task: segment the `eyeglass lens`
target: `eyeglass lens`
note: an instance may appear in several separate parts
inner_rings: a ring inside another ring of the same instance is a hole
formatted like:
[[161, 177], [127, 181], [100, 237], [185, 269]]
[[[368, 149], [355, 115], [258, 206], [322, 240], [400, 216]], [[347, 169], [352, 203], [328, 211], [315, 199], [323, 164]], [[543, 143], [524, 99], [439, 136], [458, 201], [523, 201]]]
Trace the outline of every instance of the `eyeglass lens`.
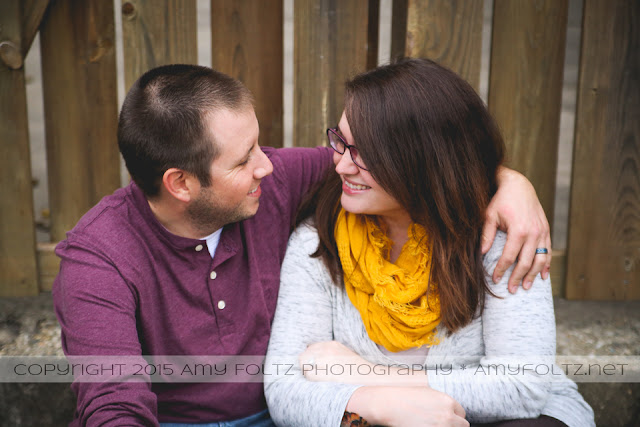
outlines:
[[355, 164], [361, 168], [366, 169], [361, 164], [359, 157], [357, 148], [355, 146], [346, 144], [342, 138], [332, 129], [329, 129], [328, 134], [330, 144], [334, 150], [335, 150], [340, 154], [344, 154], [347, 147], [349, 149], [352, 160]]

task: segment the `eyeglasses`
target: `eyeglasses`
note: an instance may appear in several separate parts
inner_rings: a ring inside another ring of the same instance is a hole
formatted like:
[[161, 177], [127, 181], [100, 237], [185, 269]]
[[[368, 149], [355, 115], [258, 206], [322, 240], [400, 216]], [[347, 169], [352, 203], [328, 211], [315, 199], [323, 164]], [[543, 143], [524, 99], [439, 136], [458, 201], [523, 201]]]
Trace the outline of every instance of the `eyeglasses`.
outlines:
[[362, 161], [359, 156], [358, 149], [353, 145], [349, 145], [344, 139], [338, 132], [338, 128], [328, 128], [326, 132], [330, 146], [338, 153], [342, 155], [345, 153], [346, 149], [349, 149], [352, 161], [357, 166], [361, 169], [368, 171], [368, 169], [362, 165]]

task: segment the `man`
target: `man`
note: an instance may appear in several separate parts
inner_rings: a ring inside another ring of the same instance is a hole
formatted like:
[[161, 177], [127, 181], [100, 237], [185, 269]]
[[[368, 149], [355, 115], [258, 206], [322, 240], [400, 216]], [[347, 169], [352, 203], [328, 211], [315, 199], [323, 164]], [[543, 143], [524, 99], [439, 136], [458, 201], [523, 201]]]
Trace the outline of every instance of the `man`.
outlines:
[[[63, 261], [53, 289], [56, 312], [62, 328], [62, 344], [66, 355], [136, 356], [147, 355], [265, 355], [278, 293], [279, 275], [292, 221], [303, 196], [331, 164], [332, 151], [324, 147], [283, 149], [259, 148], [259, 131], [250, 93], [240, 82], [208, 68], [190, 65], [169, 65], [150, 70], [133, 85], [124, 102], [119, 121], [118, 144], [134, 182], [102, 200], [83, 217], [55, 251]], [[191, 383], [104, 382], [100, 383], [75, 382], [72, 386], [78, 397], [74, 425], [156, 425], [160, 422], [203, 423], [234, 421], [231, 425], [270, 425], [261, 382]], [[545, 215], [535, 214], [533, 220], [506, 222], [505, 227], [516, 230], [537, 229], [542, 230], [526, 236], [517, 231], [503, 262], [506, 269], [520, 252], [520, 280], [527, 272], [526, 282], [547, 266], [550, 257], [539, 255], [531, 268], [535, 246], [549, 247]], [[502, 171], [501, 189], [491, 206], [507, 205], [489, 211], [485, 247], [489, 247], [497, 225], [517, 207], [533, 205], [527, 212], [542, 212], [531, 186], [514, 172]]]

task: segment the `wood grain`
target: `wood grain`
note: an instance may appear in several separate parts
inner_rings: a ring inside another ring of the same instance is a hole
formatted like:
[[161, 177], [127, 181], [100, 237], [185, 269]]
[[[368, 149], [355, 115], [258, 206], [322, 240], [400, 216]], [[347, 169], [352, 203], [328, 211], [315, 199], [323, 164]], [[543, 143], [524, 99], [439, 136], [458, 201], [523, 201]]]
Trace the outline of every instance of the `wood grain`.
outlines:
[[[24, 68], [12, 69], [0, 61], [0, 137], [2, 152], [0, 159], [0, 185], [2, 192], [0, 199], [0, 297], [36, 295], [38, 290], [38, 282], [36, 266], [35, 234], [27, 110]], [[21, 0], [5, 0], [0, 3], [0, 42], [11, 42], [19, 53], [22, 45], [21, 10]]]
[[260, 125], [260, 144], [279, 147], [283, 144], [283, 0], [265, 0], [257, 2], [252, 0], [211, 0], [212, 64], [213, 68], [235, 77], [244, 83], [254, 95], [256, 112]]
[[565, 297], [566, 291], [566, 282], [567, 260], [566, 250], [555, 250], [554, 248], [550, 272], [550, 277], [552, 288], [552, 295], [555, 297]]
[[37, 243], [37, 256], [38, 274], [40, 287], [40, 291], [49, 292], [52, 290], [53, 283], [59, 271], [60, 265], [60, 259], [56, 256], [55, 252], [56, 243]]
[[554, 217], [554, 205], [559, 131], [568, 9], [568, 0], [520, 0], [516, 2], [508, 0], [494, 0], [493, 27], [488, 104], [502, 131], [507, 148], [507, 166], [523, 173], [533, 183], [548, 219]]
[[294, 19], [294, 146], [314, 146], [326, 144], [325, 130], [339, 121], [343, 107], [344, 81], [352, 76], [367, 69], [369, 1], [302, 0], [295, 2]]
[[41, 26], [41, 50], [50, 207], [51, 211], [51, 237], [54, 242], [65, 238], [65, 233], [73, 227], [81, 216], [104, 196], [113, 192], [120, 185], [119, 160], [116, 137], [117, 119], [117, 105], [115, 43], [113, 4], [111, 0], [70, 0], [52, 2], [45, 20]]
[[375, 68], [378, 64], [379, 27], [380, 21], [380, 0], [369, 0], [368, 11], [369, 15], [368, 20], [368, 29], [367, 52], [367, 61], [366, 68], [369, 69]]
[[[466, 80], [478, 91], [479, 86], [482, 42], [483, 0], [404, 0], [396, 8], [401, 9], [403, 2], [407, 3], [406, 32], [406, 38], [404, 44], [404, 56], [411, 57], [426, 57], [452, 69]], [[397, 50], [403, 45], [397, 38], [392, 47], [392, 54], [397, 56]], [[396, 38], [401, 36], [402, 28], [392, 28], [392, 32]], [[399, 17], [392, 25], [402, 25], [403, 18]], [[395, 6], [394, 13], [400, 13], [400, 9], [396, 12]]]
[[197, 64], [197, 29], [196, 0], [123, 0], [121, 8], [123, 31], [123, 44], [125, 72], [125, 90], [128, 90], [138, 77], [150, 69], [158, 66], [176, 63]]
[[44, 16], [47, 8], [51, 0], [23, 0], [22, 21], [22, 53], [23, 57], [26, 57]]
[[585, 0], [584, 10], [572, 179], [568, 249], [567, 298], [575, 299], [625, 300], [640, 299], [640, 119], [640, 14], [640, 1]]
[[394, 0], [392, 3], [392, 16], [391, 39], [390, 57], [391, 61], [404, 57], [405, 55], [407, 32], [408, 4], [408, 0]]

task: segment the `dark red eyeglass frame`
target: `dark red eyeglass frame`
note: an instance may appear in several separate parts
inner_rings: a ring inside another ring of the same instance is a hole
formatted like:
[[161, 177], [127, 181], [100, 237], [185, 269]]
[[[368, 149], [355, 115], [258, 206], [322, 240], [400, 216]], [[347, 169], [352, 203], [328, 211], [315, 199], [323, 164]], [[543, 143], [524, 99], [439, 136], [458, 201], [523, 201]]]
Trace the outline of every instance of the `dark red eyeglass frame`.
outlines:
[[[353, 145], [348, 144], [342, 136], [338, 132], [338, 127], [333, 128], [328, 128], [326, 132], [330, 147], [339, 154], [344, 155], [347, 148], [350, 153], [351, 158], [354, 164], [361, 169], [368, 171], [368, 169], [360, 164], [358, 158], [359, 160], [358, 152], [357, 148]], [[339, 149], [336, 142], [333, 140], [332, 135], [338, 138], [345, 148], [342, 152]]]

